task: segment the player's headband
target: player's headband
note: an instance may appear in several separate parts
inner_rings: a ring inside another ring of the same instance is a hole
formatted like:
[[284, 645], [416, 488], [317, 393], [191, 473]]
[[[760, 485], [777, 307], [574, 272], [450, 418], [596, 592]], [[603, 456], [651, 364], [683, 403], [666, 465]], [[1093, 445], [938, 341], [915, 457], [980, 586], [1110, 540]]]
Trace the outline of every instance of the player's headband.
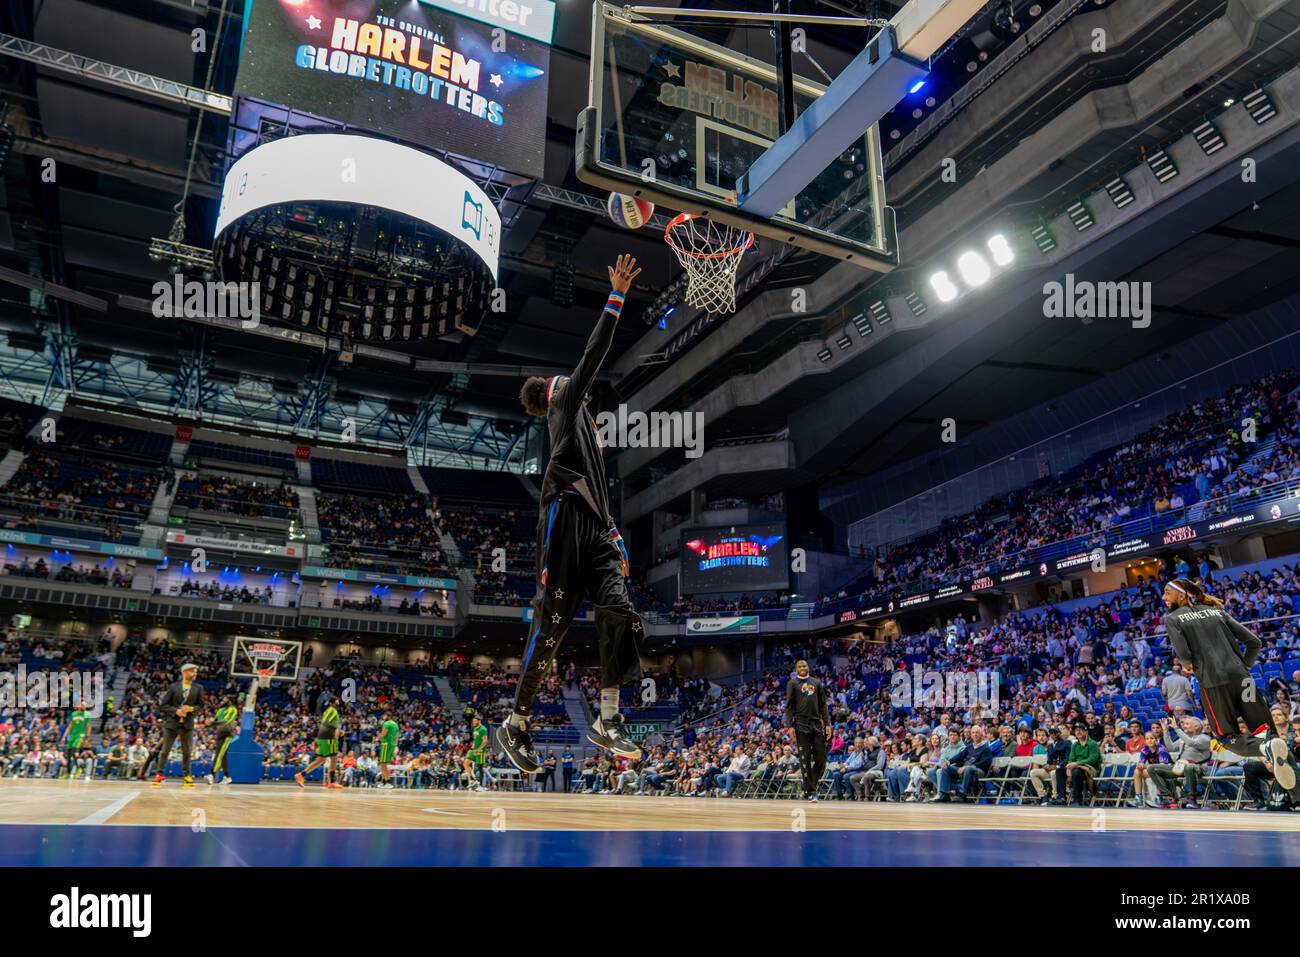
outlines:
[[558, 375], [553, 377], [547, 382], [546, 398], [547, 406], [551, 403], [554, 393], [566, 382], [568, 377]]
[[1168, 583], [1167, 587], [1189, 598], [1189, 594], [1187, 590], [1175, 582], [1172, 581]]

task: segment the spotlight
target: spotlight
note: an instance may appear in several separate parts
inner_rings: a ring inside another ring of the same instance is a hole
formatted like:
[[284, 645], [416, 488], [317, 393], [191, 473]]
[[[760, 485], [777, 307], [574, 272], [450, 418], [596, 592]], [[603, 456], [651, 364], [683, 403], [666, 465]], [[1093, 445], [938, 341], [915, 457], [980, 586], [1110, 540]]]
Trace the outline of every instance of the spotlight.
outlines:
[[1277, 111], [1267, 93], [1260, 88], [1243, 96], [1242, 101], [1243, 105], [1247, 110], [1257, 125], [1261, 125], [1277, 115]]
[[1179, 173], [1178, 167], [1164, 150], [1158, 150], [1148, 157], [1147, 163], [1158, 181], [1163, 184], [1176, 177]]
[[1226, 142], [1214, 124], [1207, 120], [1196, 126], [1193, 130], [1193, 135], [1196, 141], [1206, 155], [1209, 156], [1226, 147]]
[[1081, 200], [1073, 203], [1066, 210], [1067, 216], [1073, 224], [1078, 232], [1082, 232], [1094, 225], [1095, 221], [1087, 204]]
[[995, 264], [1000, 267], [1005, 267], [1015, 260], [1014, 252], [1003, 234], [996, 234], [989, 238], [986, 244], [993, 258]]
[[966, 284], [972, 287], [979, 287], [986, 283], [991, 276], [991, 270], [986, 260], [975, 251], [968, 251], [961, 254], [957, 260], [958, 270]]
[[1056, 248], [1057, 244], [1051, 231], [1045, 226], [1040, 224], [1031, 229], [1031, 235], [1041, 252], [1045, 255], [1049, 253]]
[[1106, 184], [1105, 189], [1117, 209], [1121, 209], [1135, 201], [1135, 196], [1122, 178], [1118, 177]]
[[949, 302], [956, 298], [958, 294], [958, 289], [951, 281], [946, 271], [939, 270], [930, 277], [930, 283], [940, 301]]

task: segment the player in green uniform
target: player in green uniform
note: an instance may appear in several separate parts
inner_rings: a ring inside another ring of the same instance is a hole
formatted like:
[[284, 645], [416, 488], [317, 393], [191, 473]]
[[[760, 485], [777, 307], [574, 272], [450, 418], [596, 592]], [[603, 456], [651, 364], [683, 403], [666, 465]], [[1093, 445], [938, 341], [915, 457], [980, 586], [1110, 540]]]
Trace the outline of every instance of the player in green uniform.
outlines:
[[395, 762], [398, 748], [399, 725], [392, 717], [390, 712], [384, 711], [379, 742], [379, 751], [378, 762], [380, 766], [381, 782], [377, 787], [389, 789], [393, 787], [389, 779], [389, 765]]
[[[207, 783], [214, 784], [228, 785], [231, 781], [226, 758], [228, 747], [238, 736], [239, 711], [234, 696], [225, 696], [214, 715], [214, 727], [215, 731], [213, 772], [206, 776]], [[215, 773], [220, 773], [222, 777], [220, 783], [215, 780]]]
[[[78, 700], [75, 704], [75, 709], [72, 713], [61, 740], [70, 779], [77, 777], [77, 756], [88, 733], [91, 716], [85, 709], [85, 701]], [[93, 765], [91, 772], [87, 774], [87, 781], [93, 774]]]
[[316, 740], [317, 754], [310, 764], [294, 777], [300, 788], [305, 788], [305, 776], [310, 773], [317, 767], [329, 761], [329, 769], [323, 774], [322, 787], [334, 789], [342, 789], [342, 785], [338, 778], [338, 770], [337, 766], [343, 704], [341, 699], [324, 697], [321, 704], [320, 723]]
[[477, 715], [472, 718], [472, 739], [471, 748], [467, 753], [463, 763], [464, 772], [469, 780], [469, 789], [475, 791], [485, 790], [481, 783], [482, 775], [487, 756], [488, 729]]

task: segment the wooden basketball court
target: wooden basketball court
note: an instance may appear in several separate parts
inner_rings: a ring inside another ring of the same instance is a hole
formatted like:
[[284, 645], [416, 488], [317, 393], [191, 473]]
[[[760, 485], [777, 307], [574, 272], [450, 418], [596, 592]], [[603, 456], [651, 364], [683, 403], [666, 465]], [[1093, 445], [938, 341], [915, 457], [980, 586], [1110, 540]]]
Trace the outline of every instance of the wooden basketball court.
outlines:
[[1300, 814], [828, 802], [763, 801], [512, 792], [476, 794], [433, 790], [307, 789], [272, 784], [184, 789], [174, 779], [159, 789], [133, 782], [0, 780], [0, 865], [432, 865], [551, 864], [636, 866], [685, 865], [1105, 865], [1300, 865]]

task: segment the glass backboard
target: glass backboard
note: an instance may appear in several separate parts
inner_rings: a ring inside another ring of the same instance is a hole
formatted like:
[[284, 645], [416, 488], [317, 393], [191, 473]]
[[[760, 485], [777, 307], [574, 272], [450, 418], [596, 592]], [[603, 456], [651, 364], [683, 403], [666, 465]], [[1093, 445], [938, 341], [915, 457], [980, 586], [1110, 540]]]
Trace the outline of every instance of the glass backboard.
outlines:
[[[664, 24], [647, 22], [607, 3], [594, 4], [589, 105], [578, 122], [577, 176], [589, 184], [647, 198], [669, 210], [707, 216], [778, 240], [885, 272], [898, 263], [893, 212], [885, 205], [881, 152], [876, 126], [869, 129], [772, 218], [748, 215], [736, 207], [736, 181], [779, 136], [779, 80], [774, 67]], [[824, 86], [796, 76], [794, 99], [797, 113], [822, 94]]]

